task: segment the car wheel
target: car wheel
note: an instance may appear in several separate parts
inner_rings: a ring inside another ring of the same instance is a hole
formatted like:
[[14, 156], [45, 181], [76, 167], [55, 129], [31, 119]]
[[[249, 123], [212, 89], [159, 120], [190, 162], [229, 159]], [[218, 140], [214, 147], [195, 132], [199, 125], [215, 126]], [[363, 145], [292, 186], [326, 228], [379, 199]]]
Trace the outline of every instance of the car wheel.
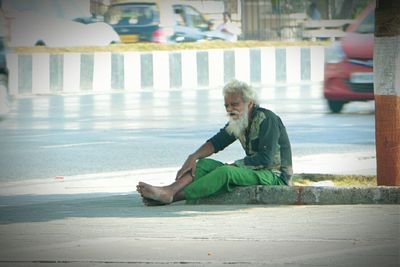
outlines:
[[42, 40], [38, 40], [35, 44], [35, 46], [45, 46], [46, 45], [44, 41]]
[[[0, 75], [3, 75], [8, 76], [8, 69], [6, 68], [0, 68]], [[0, 79], [1, 81], [1, 77]]]
[[346, 102], [342, 101], [332, 100], [328, 100], [328, 105], [330, 110], [334, 113], [340, 113], [343, 107]]

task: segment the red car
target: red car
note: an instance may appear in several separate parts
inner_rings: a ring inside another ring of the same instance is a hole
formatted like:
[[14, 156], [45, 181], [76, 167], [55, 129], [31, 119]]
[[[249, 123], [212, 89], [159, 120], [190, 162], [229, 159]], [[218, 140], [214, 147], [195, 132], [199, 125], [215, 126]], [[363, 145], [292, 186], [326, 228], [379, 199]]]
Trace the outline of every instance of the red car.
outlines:
[[340, 42], [336, 42], [331, 46], [326, 49], [325, 60], [324, 89], [323, 87], [324, 96], [328, 103], [330, 110], [335, 113], [339, 113], [345, 104], [352, 101], [366, 101], [374, 99], [373, 70], [373, 52], [375, 9], [375, 5], [371, 4], [356, 18], [355, 22], [348, 27], [345, 35]]

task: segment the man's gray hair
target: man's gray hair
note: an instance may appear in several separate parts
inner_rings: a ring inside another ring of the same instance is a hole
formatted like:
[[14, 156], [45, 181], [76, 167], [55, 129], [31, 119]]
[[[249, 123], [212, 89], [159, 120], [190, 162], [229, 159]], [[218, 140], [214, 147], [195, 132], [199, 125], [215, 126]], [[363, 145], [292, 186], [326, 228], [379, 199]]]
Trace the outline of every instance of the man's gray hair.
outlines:
[[252, 101], [255, 105], [259, 105], [258, 97], [256, 91], [250, 86], [246, 83], [235, 79], [229, 82], [225, 85], [223, 89], [223, 93], [224, 97], [231, 93], [241, 93], [243, 101], [246, 103]]

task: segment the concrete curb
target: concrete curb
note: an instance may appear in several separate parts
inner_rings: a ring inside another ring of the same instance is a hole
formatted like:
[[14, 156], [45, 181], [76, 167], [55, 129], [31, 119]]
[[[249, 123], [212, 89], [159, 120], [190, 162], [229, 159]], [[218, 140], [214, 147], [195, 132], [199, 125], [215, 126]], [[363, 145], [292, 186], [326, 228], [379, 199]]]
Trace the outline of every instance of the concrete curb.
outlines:
[[313, 187], [309, 186], [304, 187], [296, 186], [259, 186], [238, 187], [233, 192], [197, 200], [188, 200], [185, 204], [265, 204], [288, 205], [325, 205], [380, 204], [400, 204], [400, 187], [389, 187], [385, 186], [369, 187]]

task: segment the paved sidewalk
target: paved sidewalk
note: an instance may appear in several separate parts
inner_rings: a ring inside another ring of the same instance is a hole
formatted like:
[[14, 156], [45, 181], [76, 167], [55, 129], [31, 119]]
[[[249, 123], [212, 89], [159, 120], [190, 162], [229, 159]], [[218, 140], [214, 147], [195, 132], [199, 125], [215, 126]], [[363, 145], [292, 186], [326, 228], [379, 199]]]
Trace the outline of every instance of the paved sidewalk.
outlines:
[[360, 266], [397, 266], [400, 261], [400, 187], [341, 188], [337, 187], [266, 187], [258, 186], [241, 188], [230, 194], [208, 198], [191, 205], [182, 202], [160, 207], [144, 207], [137, 192], [132, 192], [139, 180], [160, 185], [168, 184], [165, 177], [173, 177], [177, 168], [166, 168], [123, 172], [54, 177], [34, 180], [0, 182], [0, 266], [173, 266], [177, 265], [192, 266]]
[[137, 193], [124, 194], [92, 194], [5, 196], [1, 197], [0, 218], [0, 266], [173, 266], [177, 265], [192, 266], [220, 266], [224, 265], [251, 266], [398, 266], [400, 254], [400, 205], [333, 205], [291, 206], [257, 205], [186, 205], [182, 202], [162, 207], [144, 207]]

